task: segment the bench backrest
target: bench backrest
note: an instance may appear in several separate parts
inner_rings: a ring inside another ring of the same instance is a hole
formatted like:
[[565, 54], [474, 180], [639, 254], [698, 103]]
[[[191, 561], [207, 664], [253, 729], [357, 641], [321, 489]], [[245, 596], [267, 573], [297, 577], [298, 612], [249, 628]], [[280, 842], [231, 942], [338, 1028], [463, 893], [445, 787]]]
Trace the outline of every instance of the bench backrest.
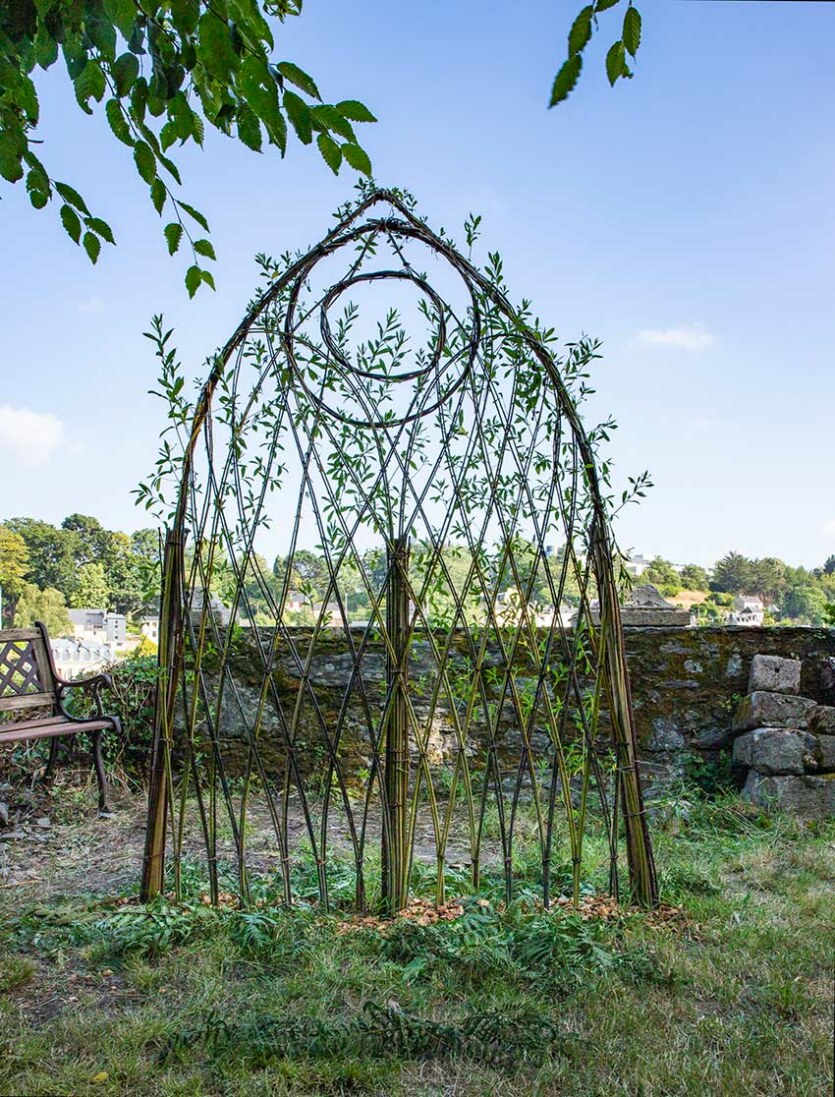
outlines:
[[44, 625], [37, 624], [33, 627], [0, 630], [0, 712], [40, 707], [55, 704], [55, 683], [48, 637]]

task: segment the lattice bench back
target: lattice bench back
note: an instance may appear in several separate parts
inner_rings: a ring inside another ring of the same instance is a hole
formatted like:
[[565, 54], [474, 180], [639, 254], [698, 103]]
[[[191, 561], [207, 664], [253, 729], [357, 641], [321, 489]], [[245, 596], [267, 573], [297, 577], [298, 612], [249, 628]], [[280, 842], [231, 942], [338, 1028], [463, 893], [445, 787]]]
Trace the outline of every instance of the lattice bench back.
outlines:
[[37, 627], [0, 630], [0, 712], [23, 710], [32, 708], [55, 707], [56, 689], [50, 652], [44, 630]]

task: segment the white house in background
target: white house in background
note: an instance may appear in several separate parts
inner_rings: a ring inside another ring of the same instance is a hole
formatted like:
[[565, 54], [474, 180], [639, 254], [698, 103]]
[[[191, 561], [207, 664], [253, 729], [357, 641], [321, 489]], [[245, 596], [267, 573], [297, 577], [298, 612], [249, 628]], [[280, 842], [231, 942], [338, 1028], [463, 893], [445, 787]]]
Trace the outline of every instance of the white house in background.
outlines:
[[72, 627], [72, 636], [75, 640], [87, 643], [101, 643], [110, 645], [114, 650], [124, 647], [127, 639], [127, 621], [125, 615], [107, 612], [105, 609], [82, 608], [67, 610]]
[[50, 645], [57, 672], [62, 677], [68, 679], [91, 676], [116, 658], [115, 645], [95, 640], [86, 641], [67, 637], [50, 638]]
[[636, 553], [631, 553], [624, 561], [624, 567], [627, 572], [635, 577], [640, 577], [652, 561], [640, 554]]
[[159, 632], [159, 616], [147, 616], [142, 619], [141, 628], [142, 635], [147, 639], [155, 644], [158, 644]]
[[729, 625], [761, 626], [764, 620], [765, 606], [761, 599], [756, 595], [739, 594], [734, 600], [726, 622]]

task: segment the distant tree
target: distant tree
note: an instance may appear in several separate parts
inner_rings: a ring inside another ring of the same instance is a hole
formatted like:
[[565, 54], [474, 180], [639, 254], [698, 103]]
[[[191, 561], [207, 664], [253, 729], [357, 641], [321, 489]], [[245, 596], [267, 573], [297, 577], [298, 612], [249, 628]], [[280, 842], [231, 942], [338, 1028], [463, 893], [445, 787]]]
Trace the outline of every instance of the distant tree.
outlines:
[[835, 555], [830, 555], [825, 562], [822, 569], [823, 573], [828, 576], [832, 576], [835, 575]]
[[103, 564], [90, 562], [82, 565], [78, 568], [77, 581], [70, 604], [75, 608], [98, 608], [109, 609], [111, 605], [111, 593]]
[[707, 591], [709, 588], [709, 578], [706, 569], [694, 564], [688, 564], [683, 567], [680, 576], [683, 589], [694, 591]]
[[744, 556], [736, 552], [730, 552], [715, 564], [710, 589], [714, 591], [736, 593], [749, 591], [753, 588], [754, 576], [753, 562]]
[[657, 555], [637, 579], [639, 584], [647, 583], [656, 586], [660, 593], [666, 597], [675, 596], [682, 588], [682, 580], [670, 561], [664, 559]]
[[67, 613], [66, 602], [62, 593], [54, 588], [39, 589], [35, 584], [27, 583], [18, 600], [14, 620], [15, 625], [19, 627], [31, 626], [37, 621], [43, 622], [51, 636], [69, 635], [72, 627]]
[[29, 568], [27, 579], [40, 589], [54, 588], [60, 591], [67, 601], [75, 589], [77, 564], [75, 556], [77, 535], [74, 531], [59, 529], [47, 522], [31, 518], [11, 518], [5, 523], [6, 527], [22, 536], [29, 554]]
[[794, 583], [785, 593], [781, 601], [781, 609], [783, 617], [792, 620], [797, 620], [810, 624], [820, 624], [825, 622], [827, 601], [824, 591], [815, 583], [807, 581]]
[[9, 622], [13, 621], [16, 603], [24, 589], [29, 567], [29, 553], [24, 539], [17, 533], [0, 524], [0, 591], [2, 591], [3, 617]]
[[782, 591], [786, 589], [788, 568], [784, 562], [776, 558], [767, 557], [752, 561], [752, 573], [750, 583], [750, 589], [761, 595], [764, 600], [769, 603], [776, 603]]
[[106, 530], [95, 517], [78, 514], [72, 514], [64, 519], [61, 525], [61, 529], [75, 536], [73, 550], [77, 566], [94, 562], [103, 563], [106, 568], [112, 545], [112, 534]]

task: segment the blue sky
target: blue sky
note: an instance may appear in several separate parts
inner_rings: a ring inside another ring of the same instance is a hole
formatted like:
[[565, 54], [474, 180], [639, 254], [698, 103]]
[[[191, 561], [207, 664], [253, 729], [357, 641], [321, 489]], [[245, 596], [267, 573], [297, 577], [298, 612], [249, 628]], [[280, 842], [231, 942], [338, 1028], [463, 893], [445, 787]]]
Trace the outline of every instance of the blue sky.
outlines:
[[[470, 210], [484, 214], [482, 247], [501, 250], [512, 297], [528, 297], [567, 342], [584, 332], [604, 340], [590, 419], [613, 413], [621, 424], [611, 448], [620, 476], [650, 468], [656, 487], [618, 522], [619, 541], [645, 553], [708, 564], [730, 549], [814, 567], [835, 551], [835, 307], [835, 69], [835, 5], [681, 0], [642, 3], [644, 38], [633, 81], [609, 90], [602, 63], [618, 14], [602, 18], [601, 43], [590, 51], [580, 85], [568, 102], [549, 112], [544, 105], [577, 4], [533, 2], [511, 7], [467, 1], [398, 6], [378, 0], [309, 0], [304, 15], [281, 31], [280, 52], [314, 74], [326, 99], [361, 98], [380, 119], [362, 131], [379, 183], [409, 187], [432, 223], [456, 232]], [[205, 356], [234, 329], [257, 281], [254, 253], [307, 247], [329, 227], [331, 211], [353, 193], [350, 174], [334, 178], [314, 151], [294, 144], [283, 162], [273, 150], [259, 156], [214, 135], [203, 152], [181, 153], [185, 198], [208, 214], [219, 259], [216, 294], [202, 292], [190, 303], [182, 285], [183, 263], [168, 259], [159, 223], [125, 148], [111, 138], [103, 120], [80, 114], [57, 67], [42, 83], [44, 158], [54, 174], [78, 186], [95, 212], [111, 221], [119, 241], [92, 268], [49, 213], [32, 211], [20, 187], [3, 186], [0, 381], [0, 518], [29, 513], [56, 522], [72, 510], [96, 515], [110, 528], [133, 529], [146, 523], [129, 492], [153, 464], [163, 407], [146, 393], [156, 376], [152, 348], [142, 335], [152, 314], [163, 311], [195, 376]]]

